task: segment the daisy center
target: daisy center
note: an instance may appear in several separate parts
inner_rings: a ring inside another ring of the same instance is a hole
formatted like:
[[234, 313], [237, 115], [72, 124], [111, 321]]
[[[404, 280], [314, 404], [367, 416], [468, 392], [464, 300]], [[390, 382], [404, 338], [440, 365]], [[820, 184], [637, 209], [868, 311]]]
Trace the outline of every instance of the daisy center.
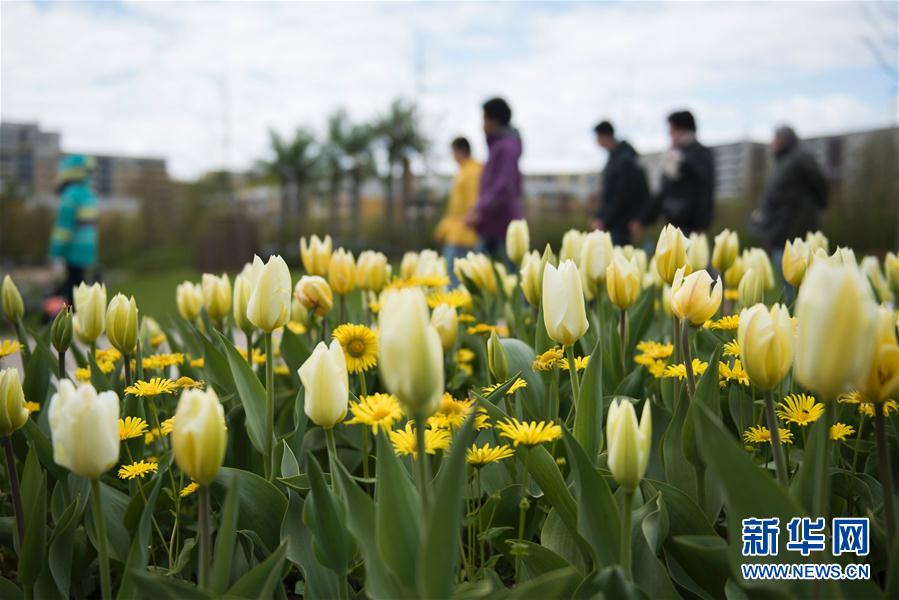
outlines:
[[366, 349], [366, 345], [362, 340], [358, 339], [354, 339], [349, 341], [347, 345], [347, 351], [351, 356], [356, 357], [362, 357], [365, 353]]

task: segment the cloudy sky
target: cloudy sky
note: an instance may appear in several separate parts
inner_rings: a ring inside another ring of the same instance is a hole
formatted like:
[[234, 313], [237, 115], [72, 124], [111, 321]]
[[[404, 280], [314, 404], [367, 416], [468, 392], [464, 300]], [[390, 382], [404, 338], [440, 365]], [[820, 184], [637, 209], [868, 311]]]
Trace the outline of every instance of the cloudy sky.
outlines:
[[792, 122], [804, 136], [897, 123], [897, 83], [884, 72], [863, 40], [877, 27], [895, 37], [898, 24], [881, 7], [856, 3], [501, 3], [352, 3], [89, 3], [3, 3], [0, 9], [0, 114], [4, 120], [33, 121], [62, 132], [65, 150], [164, 156], [175, 176], [190, 177], [224, 165], [239, 169], [266, 155], [268, 128], [287, 131], [303, 123], [321, 131], [327, 114], [344, 105], [355, 119], [372, 119], [397, 95], [416, 99], [423, 108], [425, 125], [434, 145], [433, 167], [447, 168], [445, 146], [456, 133], [477, 139], [476, 152], [482, 154], [479, 105], [487, 97], [500, 93], [510, 100], [525, 141], [524, 167], [531, 171], [575, 171], [598, 168], [605, 158], [594, 147], [590, 128], [600, 117], [612, 118], [622, 133], [646, 151], [660, 149], [665, 143], [664, 115], [673, 108], [690, 107], [697, 113], [702, 138], [711, 142], [767, 137], [774, 124]]

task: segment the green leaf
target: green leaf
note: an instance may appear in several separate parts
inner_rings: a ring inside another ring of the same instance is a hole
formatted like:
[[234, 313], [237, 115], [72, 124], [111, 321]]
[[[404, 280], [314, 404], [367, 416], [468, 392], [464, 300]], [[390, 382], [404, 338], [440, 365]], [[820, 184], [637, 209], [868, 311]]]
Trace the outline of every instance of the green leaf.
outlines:
[[618, 600], [648, 600], [648, 596], [633, 582], [626, 578], [622, 569], [617, 566], [607, 567], [601, 571], [595, 572], [586, 578], [578, 589], [573, 593], [572, 597], [578, 600], [590, 598], [606, 598]]
[[709, 360], [708, 367], [697, 383], [693, 398], [689, 406], [681, 434], [681, 444], [684, 455], [691, 464], [698, 469], [704, 468], [699, 452], [694, 423], [694, 414], [700, 407], [704, 407], [719, 416], [720, 405], [719, 401], [720, 393], [718, 365], [720, 356], [720, 348], [717, 348]]
[[536, 325], [534, 348], [536, 353], [542, 353], [555, 346], [554, 341], [550, 339], [546, 328], [543, 313], [542, 302], [540, 302], [535, 327]]
[[[819, 418], [810, 426], [806, 439], [806, 444], [803, 450], [804, 459], [790, 486], [790, 494], [800, 505], [810, 512], [814, 508], [815, 499], [821, 488], [818, 465], [829, 458], [825, 456], [825, 446], [822, 439], [823, 429], [828, 429], [827, 418]], [[831, 478], [831, 469], [827, 469], [826, 476]]]
[[[512, 383], [519, 377], [527, 381], [527, 386], [516, 393], [516, 397], [522, 400], [525, 418], [534, 419], [546, 419], [546, 402], [547, 397], [544, 383], [539, 374], [533, 371], [532, 366], [535, 356], [532, 348], [520, 340], [512, 338], [503, 338], [500, 342], [507, 356], [510, 373], [516, 373], [516, 377], [511, 378]], [[496, 397], [498, 402], [500, 397]]]
[[36, 452], [41, 464], [53, 479], [57, 481], [65, 481], [68, 475], [68, 471], [64, 468], [56, 464], [53, 458], [53, 454], [52, 445], [49, 439], [34, 420], [29, 418], [26, 422], [22, 429], [34, 450]]
[[69, 591], [76, 529], [80, 522], [86, 503], [82, 503], [80, 495], [75, 497], [63, 513], [58, 518], [51, 538], [48, 559], [51, 574], [61, 595], [65, 597], [69, 597]]
[[583, 449], [591, 464], [595, 463], [601, 443], [603, 415], [602, 354], [602, 339], [598, 338], [580, 382], [580, 393], [578, 398], [573, 431], [574, 437]]
[[313, 532], [315, 555], [323, 565], [333, 570], [339, 577], [344, 578], [353, 553], [351, 541], [345, 527], [343, 509], [326, 484], [320, 466], [314, 456], [310, 455], [308, 459], [308, 472], [311, 489], [304, 506], [304, 522]]
[[581, 581], [581, 576], [574, 567], [568, 567], [549, 572], [521, 584], [508, 596], [508, 600], [528, 600], [536, 598], [566, 598], [570, 597]]
[[280, 469], [281, 477], [278, 479], [296, 477], [300, 475], [300, 469], [296, 458], [290, 447], [284, 440], [281, 441], [282, 449], [282, 455]]
[[641, 489], [646, 497], [650, 497], [658, 491], [662, 494], [662, 499], [669, 518], [669, 535], [714, 535], [715, 531], [706, 515], [692, 498], [678, 488], [661, 481], [643, 479], [641, 483]]
[[664, 565], [660, 562], [657, 556], [661, 541], [667, 534], [667, 516], [661, 498], [661, 493], [657, 494], [633, 513], [632, 546], [633, 579], [641, 585], [652, 598], [676, 598], [677, 593]]
[[517, 541], [516, 543], [524, 548], [524, 552], [521, 557], [524, 566], [529, 575], [527, 578], [532, 579], [553, 571], [573, 566], [568, 561], [545, 546], [528, 541]]
[[20, 600], [24, 598], [23, 591], [7, 578], [0, 576], [0, 597], [10, 600]]
[[416, 567], [420, 553], [421, 537], [421, 518], [419, 498], [406, 471], [401, 464], [385, 434], [381, 432], [378, 437], [377, 458], [378, 470], [375, 491], [375, 538], [382, 560], [404, 585], [414, 589], [417, 578]]
[[289, 328], [285, 327], [282, 335], [280, 347], [282, 356], [293, 378], [298, 381], [298, 376], [297, 372], [299, 368], [310, 355], [310, 350], [306, 341], [304, 338], [293, 333]]
[[236, 544], [236, 536], [238, 524], [240, 492], [240, 479], [235, 478], [228, 488], [218, 525], [214, 552], [214, 556], [210, 579], [210, 590], [217, 594], [223, 593], [228, 587], [230, 583], [231, 567]]
[[[126, 511], [130, 498], [125, 494], [108, 485], [101, 482], [100, 486], [102, 497], [102, 503], [107, 535], [109, 556], [111, 560], [125, 563], [130, 550], [130, 536], [124, 524]], [[85, 511], [86, 532], [94, 548], [98, 547], [93, 511]]]
[[25, 535], [20, 548], [18, 568], [18, 579], [26, 588], [35, 584], [46, 563], [46, 530], [47, 526], [46, 511], [47, 507], [46, 492], [46, 474], [38, 467], [38, 460], [34, 451], [29, 451], [23, 472], [21, 491], [22, 495], [25, 526]]
[[452, 595], [454, 578], [459, 559], [460, 530], [462, 521], [463, 497], [467, 487], [466, 474], [466, 454], [474, 439], [473, 416], [470, 416], [453, 441], [453, 445], [436, 481], [434, 503], [430, 510], [421, 557], [420, 583], [419, 588], [422, 595], [429, 598], [448, 598]]
[[620, 517], [617, 505], [605, 480], [596, 470], [584, 451], [570, 433], [565, 429], [564, 441], [567, 449], [574, 476], [578, 507], [577, 524], [577, 531], [590, 545], [596, 568], [613, 565], [620, 561], [620, 545], [621, 541]]
[[[131, 543], [125, 568], [127, 574], [135, 571], [145, 569], [147, 565], [149, 554], [148, 549], [155, 506], [163, 480], [163, 476], [169, 468], [165, 463], [161, 463], [158, 471], [154, 476], [154, 483], [142, 512], [138, 526]], [[137, 581], [126, 575], [123, 580], [119, 589], [118, 598], [131, 598], [136, 592]]]
[[[315, 557], [312, 550], [312, 531], [301, 521], [304, 508], [304, 501], [297, 493], [290, 491], [289, 496], [289, 504], [281, 528], [281, 538], [287, 542], [286, 559], [295, 564], [301, 571], [305, 585], [306, 596], [312, 598], [336, 598], [339, 593], [339, 582], [337, 576], [333, 571], [322, 566]], [[372, 578], [373, 568], [369, 562], [366, 568], [368, 579]], [[348, 523], [352, 520], [349, 516]]]
[[287, 506], [287, 499], [274, 485], [256, 474], [232, 468], [224, 467], [219, 470], [215, 480], [215, 485], [226, 490], [239, 479], [239, 495], [238, 528], [252, 531], [259, 535], [268, 548], [275, 548], [280, 543], [280, 525]]
[[266, 392], [261, 382], [248, 363], [239, 353], [230, 341], [223, 334], [216, 332], [222, 343], [240, 399], [245, 411], [247, 429], [251, 442], [258, 452], [264, 455], [267, 449], [265, 428]]
[[151, 573], [141, 570], [134, 570], [131, 574], [138, 582], [143, 593], [147, 598], [174, 600], [210, 600], [213, 596], [180, 579]]
[[51, 374], [55, 373], [55, 362], [51, 356], [46, 339], [35, 338], [36, 343], [32, 350], [31, 356], [27, 362], [23, 384], [23, 390], [26, 400], [43, 404], [47, 400], [50, 388]]
[[239, 579], [228, 591], [226, 596], [230, 597], [251, 599], [264, 598], [271, 598], [281, 581], [281, 573], [287, 550], [287, 544], [283, 541], [270, 556]]
[[208, 380], [221, 392], [228, 394], [236, 394], [235, 382], [230, 370], [228, 361], [224, 355], [216, 348], [206, 336], [195, 330], [196, 337], [202, 340], [204, 358], [203, 371]]
[[[727, 542], [718, 536], [675, 536], [671, 541], [668, 548], [680, 565], [700, 587], [714, 597], [721, 597], [727, 580], [730, 576], [727, 549]], [[738, 540], [741, 536], [735, 536]]]

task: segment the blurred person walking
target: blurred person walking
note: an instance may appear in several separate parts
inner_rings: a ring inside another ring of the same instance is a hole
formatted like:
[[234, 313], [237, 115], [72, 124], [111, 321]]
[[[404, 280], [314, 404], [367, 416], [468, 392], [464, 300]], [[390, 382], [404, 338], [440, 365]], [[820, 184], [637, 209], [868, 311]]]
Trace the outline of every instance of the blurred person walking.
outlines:
[[649, 189], [645, 172], [639, 163], [639, 155], [627, 141], [616, 139], [613, 125], [607, 121], [602, 121], [594, 128], [597, 144], [608, 152], [608, 158], [601, 175], [600, 200], [598, 210], [591, 222], [591, 228], [609, 231], [613, 244], [621, 246], [631, 243], [630, 222], [640, 217], [650, 197]]
[[455, 259], [461, 257], [474, 248], [478, 241], [478, 233], [466, 223], [466, 217], [477, 202], [479, 186], [482, 170], [482, 164], [471, 157], [471, 145], [465, 137], [457, 137], [450, 143], [453, 157], [459, 167], [451, 188], [445, 213], [435, 229], [434, 236], [437, 241], [443, 244], [443, 252], [452, 286], [457, 286], [459, 282], [454, 272]]
[[711, 224], [714, 214], [715, 160], [712, 152], [698, 141], [696, 135], [697, 128], [694, 116], [688, 111], [676, 111], [668, 116], [669, 132], [671, 147], [663, 157], [661, 186], [658, 192], [646, 208], [640, 218], [632, 221], [631, 228], [634, 233], [640, 232], [641, 228], [657, 220], [660, 214], [669, 222], [679, 228], [686, 234], [705, 231]]
[[796, 132], [790, 126], [782, 126], [776, 130], [770, 146], [773, 157], [773, 165], [758, 203], [758, 207], [751, 213], [748, 224], [750, 232], [760, 238], [765, 248], [772, 256], [773, 263], [780, 270], [785, 243], [797, 237], [804, 237], [806, 233], [820, 229], [820, 214], [827, 206], [828, 185], [820, 167], [813, 155], [803, 149]]
[[57, 178], [57, 192], [60, 198], [56, 222], [52, 232], [49, 253], [51, 260], [65, 271], [64, 280], [56, 292], [57, 301], [48, 300], [46, 307], [48, 313], [53, 314], [62, 307], [57, 299], [64, 299], [67, 304], [73, 305], [73, 288], [93, 275], [97, 260], [97, 199], [91, 187], [91, 175], [95, 164], [93, 158], [75, 154], [64, 157], [59, 163]]
[[511, 126], [512, 110], [503, 98], [492, 98], [483, 104], [483, 125], [488, 147], [488, 158], [482, 170], [477, 203], [466, 218], [466, 222], [475, 228], [480, 237], [477, 250], [509, 263], [504, 250], [506, 230], [511, 221], [523, 217], [522, 198], [522, 180], [518, 162], [522, 153], [522, 142], [519, 132]]

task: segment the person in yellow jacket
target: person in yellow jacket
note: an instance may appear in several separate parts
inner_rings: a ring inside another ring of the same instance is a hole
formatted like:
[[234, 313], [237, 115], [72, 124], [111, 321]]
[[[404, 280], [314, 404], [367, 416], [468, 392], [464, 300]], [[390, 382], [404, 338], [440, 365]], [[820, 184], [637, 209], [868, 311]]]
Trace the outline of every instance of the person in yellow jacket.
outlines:
[[453, 156], [459, 167], [451, 188], [445, 214], [438, 224], [434, 233], [436, 241], [443, 244], [443, 255], [446, 261], [451, 282], [454, 287], [459, 283], [454, 273], [454, 262], [457, 257], [462, 257], [478, 243], [477, 232], [465, 223], [466, 216], [477, 201], [482, 164], [471, 157], [471, 145], [465, 137], [458, 137], [451, 142]]

